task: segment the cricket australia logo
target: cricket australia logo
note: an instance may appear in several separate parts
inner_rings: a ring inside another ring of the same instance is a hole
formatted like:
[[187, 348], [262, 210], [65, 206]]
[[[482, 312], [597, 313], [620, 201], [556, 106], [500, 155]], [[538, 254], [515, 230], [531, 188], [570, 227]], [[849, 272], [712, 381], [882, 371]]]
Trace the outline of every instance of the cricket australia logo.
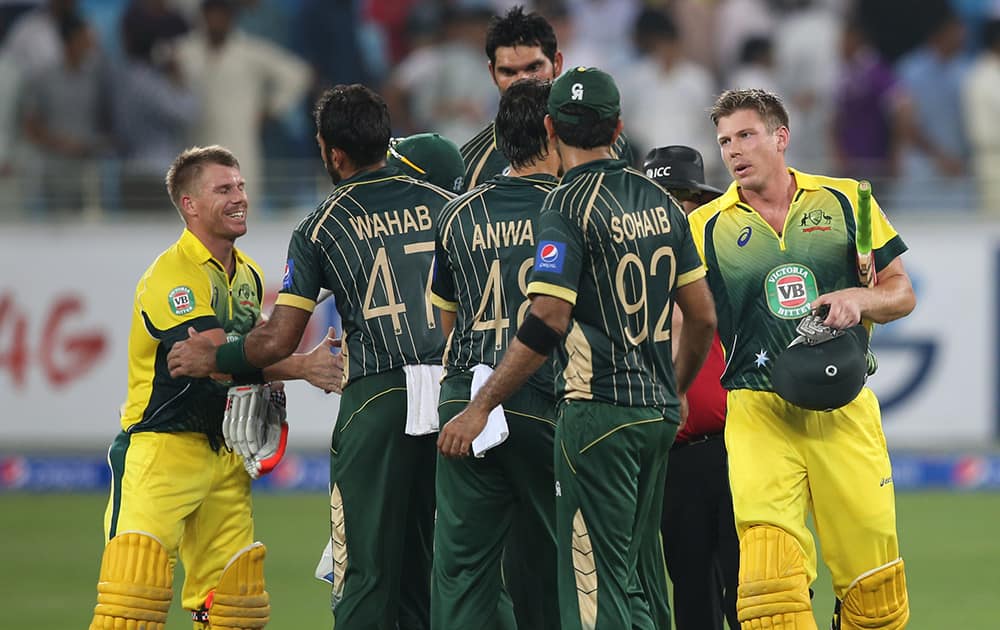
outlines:
[[776, 316], [783, 319], [798, 319], [810, 313], [810, 303], [819, 296], [814, 273], [805, 266], [796, 264], [785, 264], [774, 268], [767, 275], [765, 281], [765, 294], [769, 309]]
[[831, 231], [832, 216], [828, 215], [821, 209], [815, 209], [803, 215], [800, 223], [800, 227], [803, 233], [807, 233], [817, 231]]
[[571, 100], [576, 101], [583, 101], [584, 88], [582, 83], [574, 83], [571, 88]]

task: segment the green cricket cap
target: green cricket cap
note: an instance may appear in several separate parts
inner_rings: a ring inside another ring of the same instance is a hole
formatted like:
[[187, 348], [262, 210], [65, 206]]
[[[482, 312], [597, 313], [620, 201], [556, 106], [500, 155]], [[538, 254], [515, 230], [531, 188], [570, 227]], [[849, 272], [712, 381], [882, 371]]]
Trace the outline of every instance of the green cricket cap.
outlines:
[[387, 163], [398, 168], [411, 177], [428, 182], [451, 192], [458, 193], [463, 189], [465, 166], [458, 145], [437, 133], [421, 133], [402, 138], [395, 138], [390, 141], [387, 157]]
[[572, 124], [580, 123], [580, 116], [563, 111], [566, 105], [579, 104], [595, 112], [601, 120], [616, 117], [620, 114], [620, 96], [618, 88], [610, 75], [596, 68], [586, 68], [581, 66], [564, 73], [553, 82], [547, 104], [548, 113], [556, 120]]
[[788, 347], [776, 358], [771, 371], [772, 386], [777, 394], [787, 401], [801, 408], [819, 411], [828, 411], [840, 408], [854, 400], [864, 387], [869, 370], [868, 355], [868, 333], [863, 326], [859, 325], [843, 331], [842, 335], [815, 345], [802, 343]]

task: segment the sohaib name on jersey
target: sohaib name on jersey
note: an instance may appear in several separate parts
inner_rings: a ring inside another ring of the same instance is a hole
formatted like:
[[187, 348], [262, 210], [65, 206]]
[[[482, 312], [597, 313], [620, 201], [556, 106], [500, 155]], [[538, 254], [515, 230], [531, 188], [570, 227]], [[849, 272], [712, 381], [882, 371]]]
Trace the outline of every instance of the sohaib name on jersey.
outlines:
[[669, 213], [663, 206], [644, 210], [624, 213], [620, 216], [611, 216], [611, 226], [612, 240], [618, 244], [626, 240], [632, 240], [669, 233], [670, 229]]
[[432, 228], [432, 222], [429, 208], [424, 205], [417, 205], [412, 210], [408, 209], [384, 211], [349, 217], [348, 220], [358, 239], [363, 240], [374, 237], [392, 236], [413, 231], [424, 231]]

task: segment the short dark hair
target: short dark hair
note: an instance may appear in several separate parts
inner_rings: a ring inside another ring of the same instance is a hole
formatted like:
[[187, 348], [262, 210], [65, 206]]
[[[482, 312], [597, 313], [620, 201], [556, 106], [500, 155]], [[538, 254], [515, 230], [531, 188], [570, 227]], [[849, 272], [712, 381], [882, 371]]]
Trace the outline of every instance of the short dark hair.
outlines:
[[515, 169], [524, 167], [545, 158], [547, 154], [547, 134], [544, 123], [551, 84], [535, 79], [524, 79], [513, 83], [501, 97], [495, 124], [497, 146]]
[[165, 178], [168, 195], [175, 206], [179, 211], [181, 197], [190, 192], [191, 187], [198, 179], [205, 165], [210, 164], [215, 164], [238, 169], [240, 165], [234, 154], [218, 144], [205, 147], [194, 146], [186, 149], [177, 156], [169, 168]]
[[58, 30], [60, 39], [64, 44], [68, 44], [78, 33], [86, 29], [88, 25], [79, 14], [74, 12], [64, 15], [58, 22]]
[[500, 47], [510, 47], [519, 46], [540, 47], [544, 55], [554, 63], [557, 50], [557, 42], [555, 33], [550, 23], [540, 14], [533, 12], [525, 14], [522, 6], [514, 6], [503, 17], [495, 16], [490, 20], [487, 30], [485, 47], [485, 51], [492, 65], [496, 63], [496, 49]]
[[633, 40], [640, 52], [647, 54], [655, 42], [664, 40], [674, 42], [680, 40], [680, 32], [676, 23], [669, 13], [654, 8], [645, 8], [636, 18], [633, 25]]
[[773, 47], [771, 38], [767, 36], [758, 35], [747, 37], [743, 44], [740, 53], [740, 63], [745, 64], [755, 64], [765, 61], [772, 55]]
[[986, 49], [995, 49], [1000, 47], [1000, 17], [989, 19], [983, 26], [982, 33], [983, 44]]
[[612, 144], [619, 119], [618, 115], [602, 119], [598, 113], [586, 106], [576, 103], [572, 103], [561, 106], [560, 111], [577, 117], [578, 122], [571, 123], [553, 118], [554, 129], [561, 142], [573, 147], [583, 149], [590, 149], [602, 146], [608, 146]]
[[789, 121], [788, 114], [780, 98], [774, 93], [761, 89], [730, 89], [719, 95], [711, 109], [710, 114], [712, 122], [717, 125], [720, 118], [731, 115], [739, 110], [749, 110], [756, 111], [760, 116], [769, 132], [773, 132], [782, 126], [789, 128]]
[[327, 150], [338, 148], [345, 152], [356, 168], [364, 168], [385, 159], [391, 134], [391, 124], [387, 106], [378, 94], [361, 84], [341, 85], [326, 90], [319, 98], [314, 110], [315, 124]]

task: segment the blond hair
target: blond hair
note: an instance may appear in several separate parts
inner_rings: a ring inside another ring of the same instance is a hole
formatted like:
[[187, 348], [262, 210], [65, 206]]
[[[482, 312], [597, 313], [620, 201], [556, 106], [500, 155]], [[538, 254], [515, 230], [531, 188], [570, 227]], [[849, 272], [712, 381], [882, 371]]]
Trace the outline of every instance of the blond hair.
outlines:
[[239, 169], [239, 162], [233, 153], [220, 145], [212, 145], [205, 147], [191, 147], [186, 149], [177, 156], [168, 170], [165, 179], [167, 191], [174, 206], [181, 212], [181, 198], [191, 192], [191, 188], [200, 176], [205, 165], [210, 164], [216, 164]]
[[789, 119], [787, 111], [778, 95], [763, 89], [731, 89], [723, 92], [716, 100], [710, 111], [711, 120], [717, 126], [720, 118], [728, 116], [739, 110], [752, 110], [758, 113], [768, 131], [772, 133], [782, 126], [789, 128]]

